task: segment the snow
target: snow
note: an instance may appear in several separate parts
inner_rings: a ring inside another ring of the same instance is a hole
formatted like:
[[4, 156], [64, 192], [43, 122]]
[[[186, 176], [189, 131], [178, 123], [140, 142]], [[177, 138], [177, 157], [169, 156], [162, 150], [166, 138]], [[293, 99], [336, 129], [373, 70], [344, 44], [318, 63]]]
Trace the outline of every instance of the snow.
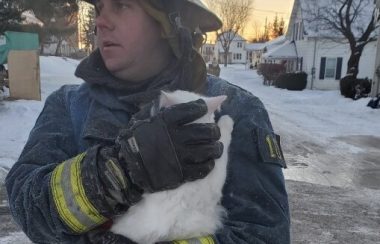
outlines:
[[[345, 187], [365, 190], [369, 196], [379, 196], [377, 176], [372, 176], [378, 171], [372, 170], [371, 166], [365, 166], [365, 162], [370, 162], [369, 156], [377, 161], [380, 156], [378, 144], [371, 144], [372, 140], [376, 142], [380, 135], [380, 111], [365, 107], [370, 98], [355, 101], [344, 98], [336, 91], [323, 91], [307, 90], [295, 92], [262, 85], [262, 78], [253, 70], [247, 70], [244, 65], [230, 65], [226, 68], [221, 66], [221, 77], [248, 90], [261, 99], [267, 109], [276, 132], [281, 135], [283, 148], [288, 165], [288, 169], [284, 170], [286, 179], [327, 186]], [[48, 95], [64, 84], [80, 84], [82, 81], [73, 75], [75, 69], [79, 61], [54, 57], [40, 57], [42, 101], [28, 101], [24, 100], [12, 101], [4, 100], [0, 102], [0, 136], [0, 168], [9, 169], [17, 159], [39, 114]], [[28, 243], [26, 239], [22, 233], [16, 232], [4, 237], [0, 237], [0, 243]]]
[[0, 239], [0, 243], [3, 244], [29, 244], [33, 243], [27, 239], [24, 233], [20, 232], [12, 232], [14, 233], [10, 233], [8, 236], [2, 237]]
[[362, 187], [362, 183], [357, 180], [358, 175], [363, 175], [367, 174], [364, 163], [366, 155], [373, 155], [373, 158], [380, 158], [380, 152], [375, 143], [375, 150], [369, 149], [361, 144], [357, 145], [353, 140], [369, 140], [373, 137], [380, 139], [380, 111], [372, 109], [366, 106], [370, 99], [368, 98], [355, 101], [342, 97], [339, 91], [317, 91], [313, 90], [295, 91], [290, 91], [262, 85], [262, 79], [255, 71], [247, 70], [242, 66], [234, 65], [221, 70], [221, 76], [235, 84], [244, 88], [260, 98], [268, 110], [275, 131], [282, 136], [282, 144], [289, 167], [284, 173], [287, 179], [329, 186], [346, 187]]
[[1, 137], [0, 144], [0, 166], [9, 169], [17, 159], [28, 137], [30, 130], [33, 128], [35, 121], [43, 107], [44, 102], [47, 96], [64, 84], [76, 84], [81, 83], [81, 80], [76, 78], [74, 75], [75, 68], [79, 62], [75, 60], [56, 57], [40, 57], [41, 75], [41, 83], [42, 101], [29, 101], [25, 100], [7, 101], [0, 101], [0, 125], [1, 123], [0, 132]]
[[24, 18], [23, 23], [26, 24], [36, 24], [40, 26], [43, 26], [43, 24], [39, 19], [35, 17], [34, 13], [31, 11], [27, 11], [23, 12], [21, 16]]
[[265, 59], [296, 59], [297, 57], [297, 53], [295, 43], [287, 40], [284, 43], [273, 48], [262, 56]]

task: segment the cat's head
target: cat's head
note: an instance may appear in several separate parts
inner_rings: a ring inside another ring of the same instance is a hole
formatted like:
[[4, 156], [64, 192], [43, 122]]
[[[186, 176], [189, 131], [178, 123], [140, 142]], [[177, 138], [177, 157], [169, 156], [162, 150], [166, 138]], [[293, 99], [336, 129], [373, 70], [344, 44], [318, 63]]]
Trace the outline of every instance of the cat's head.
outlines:
[[160, 96], [159, 107], [162, 108], [166, 108], [176, 104], [184, 103], [194, 101], [200, 99], [204, 100], [207, 106], [208, 110], [207, 114], [199, 119], [192, 123], [209, 123], [214, 122], [214, 112], [220, 109], [222, 103], [228, 98], [225, 95], [213, 97], [205, 97], [198, 94], [186, 91], [181, 90], [177, 90], [173, 92], [166, 92], [162, 91]]

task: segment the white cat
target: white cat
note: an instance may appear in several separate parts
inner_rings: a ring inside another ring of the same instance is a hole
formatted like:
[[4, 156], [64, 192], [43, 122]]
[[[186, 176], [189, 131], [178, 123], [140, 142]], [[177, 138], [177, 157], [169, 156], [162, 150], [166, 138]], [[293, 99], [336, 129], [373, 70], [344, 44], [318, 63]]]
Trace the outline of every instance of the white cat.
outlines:
[[[206, 236], [214, 233], [222, 224], [222, 219], [225, 214], [225, 211], [220, 202], [222, 195], [222, 190], [226, 177], [226, 170], [228, 159], [228, 151], [231, 139], [231, 135], [233, 128], [233, 120], [228, 116], [222, 116], [218, 123], [221, 133], [221, 141], [225, 147], [221, 158], [215, 160], [215, 167], [205, 178], [191, 182], [186, 183], [176, 189], [158, 192], [151, 194], [144, 194], [142, 200], [132, 207], [123, 215], [116, 219], [111, 231], [117, 234], [123, 235], [140, 244], [149, 244], [164, 241], [180, 240]], [[202, 98], [206, 103], [208, 107], [208, 114], [191, 123], [214, 123], [214, 113], [221, 105], [227, 96], [209, 97], [202, 97], [199, 95], [184, 91], [178, 90], [172, 93], [162, 93], [160, 97], [160, 108], [196, 100]]]

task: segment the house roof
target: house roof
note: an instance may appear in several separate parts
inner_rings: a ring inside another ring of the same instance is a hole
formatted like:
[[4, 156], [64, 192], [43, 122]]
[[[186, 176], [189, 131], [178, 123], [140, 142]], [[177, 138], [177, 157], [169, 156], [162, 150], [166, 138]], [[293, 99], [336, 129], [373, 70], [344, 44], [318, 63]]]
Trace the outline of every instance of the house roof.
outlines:
[[245, 49], [248, 51], [255, 51], [264, 49], [265, 45], [265, 43], [248, 43], [247, 45], [246, 43]]
[[[304, 34], [310, 37], [341, 37], [340, 33], [336, 31], [329, 29], [324, 26], [322, 22], [317, 16], [327, 16], [334, 11], [338, 11], [341, 6], [340, 1], [332, 0], [295, 0], [294, 3], [291, 18], [289, 23], [288, 34], [289, 35], [293, 28], [293, 23], [295, 23], [299, 13], [299, 7], [300, 9], [301, 17], [303, 20], [304, 29], [305, 33]], [[361, 2], [360, 10], [356, 20], [352, 27], [353, 31], [356, 36], [360, 36], [365, 30], [365, 28], [371, 20], [372, 14], [375, 7], [375, 4], [373, 0], [354, 0], [355, 6]]]
[[[243, 37], [236, 33], [236, 35], [234, 37], [232, 41], [245, 41], [247, 40], [243, 38]], [[227, 38], [230, 34], [232, 37], [233, 33], [233, 32], [224, 32], [221, 34], [226, 36], [227, 34]]]
[[288, 40], [283, 43], [279, 45], [276, 46], [270, 50], [266, 52], [263, 56], [263, 58], [268, 59], [293, 59], [297, 58], [297, 53], [296, 48], [294, 42]]
[[39, 19], [35, 17], [34, 13], [31, 11], [26, 11], [22, 13], [22, 17], [26, 18], [23, 21], [24, 24], [36, 24], [42, 26], [43, 26], [43, 24]]
[[268, 48], [267, 49], [275, 46], [283, 44], [286, 40], [285, 35], [281, 35], [283, 36], [280, 36], [276, 38], [265, 43], [264, 47]]

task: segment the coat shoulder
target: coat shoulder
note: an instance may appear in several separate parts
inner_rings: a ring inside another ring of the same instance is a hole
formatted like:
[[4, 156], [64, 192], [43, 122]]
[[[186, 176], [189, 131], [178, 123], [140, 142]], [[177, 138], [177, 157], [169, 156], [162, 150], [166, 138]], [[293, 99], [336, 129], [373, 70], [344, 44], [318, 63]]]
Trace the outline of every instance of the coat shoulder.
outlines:
[[231, 116], [235, 123], [236, 123], [242, 120], [246, 121], [254, 127], [259, 127], [267, 129], [272, 130], [272, 128], [267, 111], [264, 105], [259, 98], [254, 95], [250, 92], [240, 87], [220, 78], [210, 75], [207, 80], [208, 84], [207, 96], [212, 96], [225, 95], [228, 97], [226, 102], [222, 105], [222, 115], [227, 114]]

